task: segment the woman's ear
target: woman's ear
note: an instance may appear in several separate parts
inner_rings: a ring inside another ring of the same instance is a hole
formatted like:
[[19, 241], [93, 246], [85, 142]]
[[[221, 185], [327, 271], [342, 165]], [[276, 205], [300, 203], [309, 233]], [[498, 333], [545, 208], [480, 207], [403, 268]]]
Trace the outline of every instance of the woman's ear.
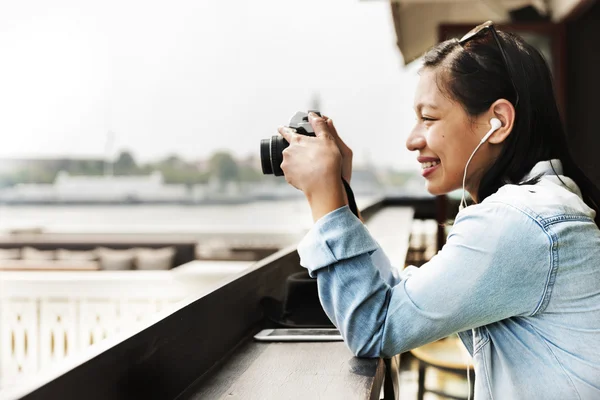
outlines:
[[488, 140], [489, 143], [496, 144], [502, 143], [511, 133], [514, 125], [515, 115], [515, 110], [511, 102], [505, 99], [499, 99], [490, 106], [490, 118], [494, 117], [499, 119], [503, 125], [499, 129], [492, 134]]

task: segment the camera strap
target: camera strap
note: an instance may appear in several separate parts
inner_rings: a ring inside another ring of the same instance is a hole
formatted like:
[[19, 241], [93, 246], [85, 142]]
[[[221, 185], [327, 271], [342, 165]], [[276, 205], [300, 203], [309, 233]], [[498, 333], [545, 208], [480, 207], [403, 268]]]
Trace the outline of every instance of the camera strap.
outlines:
[[347, 195], [350, 211], [351, 210], [355, 216], [359, 217], [358, 210], [355, 199], [354, 194], [349, 184], [342, 177], [342, 181]]

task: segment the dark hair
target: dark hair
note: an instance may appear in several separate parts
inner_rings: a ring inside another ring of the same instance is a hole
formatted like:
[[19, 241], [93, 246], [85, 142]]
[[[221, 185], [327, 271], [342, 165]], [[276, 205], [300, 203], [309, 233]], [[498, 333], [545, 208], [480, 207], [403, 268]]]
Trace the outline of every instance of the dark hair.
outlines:
[[[499, 157], [484, 174], [480, 182], [477, 197], [480, 202], [507, 183], [519, 184], [537, 162], [554, 159], [561, 160], [565, 175], [574, 180], [582, 192], [584, 201], [597, 212], [596, 223], [600, 222], [599, 208], [600, 192], [575, 164], [568, 150], [566, 137], [555, 98], [550, 70], [542, 55], [532, 46], [515, 34], [497, 31], [510, 65], [510, 76], [497, 43], [489, 31], [462, 44], [455, 39], [445, 41], [437, 45], [425, 54], [423, 68], [441, 68], [439, 87], [444, 93], [461, 104], [469, 116], [477, 116], [486, 111], [497, 99], [504, 98], [515, 104], [517, 89], [519, 96], [513, 130], [505, 141]], [[538, 176], [520, 184], [533, 184], [540, 180]], [[512, 75], [515, 87], [511, 82]]]

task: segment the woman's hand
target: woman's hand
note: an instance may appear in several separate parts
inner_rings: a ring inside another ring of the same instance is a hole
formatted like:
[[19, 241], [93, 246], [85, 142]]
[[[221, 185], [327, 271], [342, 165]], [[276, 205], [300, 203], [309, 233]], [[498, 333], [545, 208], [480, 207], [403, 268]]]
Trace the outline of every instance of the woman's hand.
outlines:
[[309, 120], [317, 137], [309, 137], [295, 133], [292, 128], [282, 127], [278, 130], [290, 144], [283, 152], [283, 161], [281, 166], [287, 182], [298, 189], [304, 192], [310, 204], [315, 221], [332, 211], [347, 204], [344, 188], [340, 178], [342, 169], [342, 155], [325, 119], [318, 116], [310, 112]]
[[350, 183], [352, 174], [352, 170], [353, 154], [352, 150], [347, 146], [339, 136], [335, 127], [332, 120], [326, 116], [323, 116], [327, 124], [328, 130], [335, 141], [341, 154], [342, 158], [342, 162], [341, 175], [344, 180], [348, 183]]

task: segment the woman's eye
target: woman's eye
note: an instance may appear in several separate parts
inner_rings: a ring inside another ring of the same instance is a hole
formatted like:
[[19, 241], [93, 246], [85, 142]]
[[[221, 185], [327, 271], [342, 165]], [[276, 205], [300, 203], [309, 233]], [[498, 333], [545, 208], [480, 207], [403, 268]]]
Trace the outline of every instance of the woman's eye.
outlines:
[[422, 116], [421, 119], [423, 121], [434, 121], [436, 120], [428, 117]]

